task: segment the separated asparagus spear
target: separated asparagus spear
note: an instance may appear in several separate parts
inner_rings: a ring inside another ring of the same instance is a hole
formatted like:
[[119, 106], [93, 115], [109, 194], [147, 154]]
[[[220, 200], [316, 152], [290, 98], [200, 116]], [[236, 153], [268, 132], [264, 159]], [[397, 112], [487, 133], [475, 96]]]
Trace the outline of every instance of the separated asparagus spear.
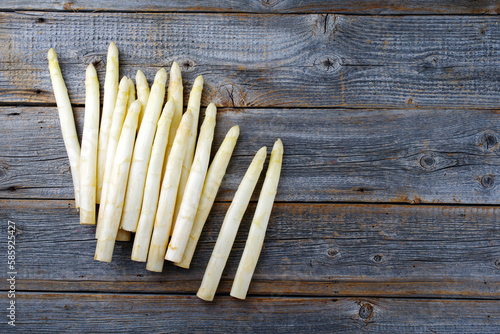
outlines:
[[216, 107], [212, 102], [206, 109], [204, 122], [201, 128], [195, 155], [182, 200], [174, 230], [168, 248], [165, 259], [173, 262], [177, 262], [181, 261], [186, 247], [196, 214], [206, 175], [209, 163], [211, 147], [213, 139], [216, 120]]
[[154, 225], [154, 229], [151, 239], [148, 255], [146, 269], [152, 271], [161, 272], [163, 268], [164, 259], [170, 233], [175, 206], [176, 197], [184, 158], [191, 129], [193, 118], [191, 111], [187, 111], [183, 116], [177, 131], [168, 160], [167, 167], [163, 178]]
[[106, 161], [108, 140], [114, 110], [118, 93], [119, 75], [118, 52], [116, 45], [113, 42], [109, 45], [107, 57], [106, 72], [104, 87], [104, 97], [98, 144], [98, 157], [97, 161], [98, 165], [97, 170], [97, 189], [96, 202], [100, 203], [103, 181]]
[[161, 112], [165, 95], [165, 85], [167, 77], [166, 71], [162, 68], [157, 73], [149, 97], [142, 124], [138, 132], [136, 143], [130, 169], [130, 177], [131, 182], [128, 183], [121, 223], [121, 228], [131, 232], [135, 232], [138, 224], [144, 191], [147, 171], [158, 120]]
[[111, 181], [105, 197], [105, 209], [100, 223], [102, 227], [98, 237], [97, 245], [95, 255], [95, 260], [106, 262], [111, 262], [115, 242], [119, 227], [128, 178], [131, 159], [133, 153], [139, 113], [141, 109], [141, 105], [139, 101], [135, 101], [131, 105], [126, 117], [120, 137], [113, 163], [111, 176], [112, 175]]
[[241, 299], [245, 299], [254, 272], [262, 247], [268, 223], [276, 194], [279, 181], [282, 163], [283, 151], [283, 144], [279, 138], [275, 143], [272, 151], [269, 165], [260, 195], [243, 254], [239, 264], [230, 294], [232, 296]]
[[72, 109], [67, 90], [59, 65], [57, 56], [54, 50], [51, 48], [48, 53], [49, 68], [54, 94], [56, 100], [59, 116], [63, 138], [70, 164], [72, 178], [74, 187], [75, 201], [75, 207], [80, 208], [80, 156], [81, 152]]
[[197, 293], [198, 297], [204, 300], [209, 301], [213, 300], [219, 282], [237, 233], [242, 218], [245, 212], [263, 167], [266, 156], [266, 147], [262, 147], [255, 156], [238, 188], [233, 200], [226, 214], [210, 259], [208, 264], [200, 287]]
[[110, 129], [108, 140], [106, 161], [101, 198], [101, 203], [99, 208], [98, 223], [96, 230], [96, 238], [98, 238], [101, 228], [100, 224], [106, 204], [106, 195], [111, 179], [114, 158], [115, 156], [116, 150], [122, 129], [126, 113], [126, 108], [128, 101], [130, 91], [128, 77], [123, 77], [120, 82], [115, 108], [113, 112], [112, 122]]
[[93, 225], [95, 224], [96, 199], [97, 169], [98, 138], [99, 128], [99, 110], [100, 106], [99, 91], [99, 84], [96, 71], [93, 65], [91, 64], [87, 66], [85, 86], [86, 86], [85, 111], [85, 115], [83, 135], [81, 150], [80, 169], [80, 224]]
[[180, 207], [184, 192], [186, 183], [189, 175], [194, 155], [197, 135], [199, 115], [203, 85], [203, 78], [201, 75], [196, 78], [191, 91], [188, 104], [187, 110], [192, 112], [193, 116], [193, 122], [190, 135], [187, 149], [182, 168], [181, 179], [180, 179], [177, 197], [177, 201], [174, 213], [174, 227]]
[[235, 126], [230, 129], [216, 154], [208, 170], [204, 184], [203, 189], [197, 211], [186, 248], [181, 261], [174, 264], [180, 267], [188, 269], [192, 259], [203, 228], [213, 205], [217, 192], [224, 176], [239, 135], [239, 127]]
[[166, 103], [158, 124], [152, 150], [150, 163], [148, 168], [140, 217], [135, 236], [131, 259], [135, 261], [145, 262], [146, 261], [158, 202], [160, 189], [160, 185], [162, 174], [162, 168], [166, 153], [166, 149], [172, 120], [175, 110], [174, 101], [171, 99]]

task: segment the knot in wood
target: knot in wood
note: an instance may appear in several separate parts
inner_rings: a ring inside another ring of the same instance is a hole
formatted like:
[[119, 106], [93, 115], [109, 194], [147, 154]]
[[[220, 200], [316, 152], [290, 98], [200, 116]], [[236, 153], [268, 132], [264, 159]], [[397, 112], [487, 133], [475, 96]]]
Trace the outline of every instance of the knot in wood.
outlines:
[[189, 72], [194, 70], [195, 66], [195, 64], [193, 60], [189, 59], [184, 59], [180, 64], [180, 65], [184, 71]]
[[421, 167], [426, 168], [432, 168], [435, 164], [436, 163], [434, 157], [433, 157], [429, 155], [425, 155], [420, 158], [420, 163]]
[[373, 313], [373, 307], [371, 304], [367, 303], [364, 303], [360, 305], [359, 313], [359, 317], [363, 319], [367, 319], [371, 317]]
[[491, 150], [495, 148], [498, 142], [498, 141], [495, 135], [490, 133], [485, 133], [481, 136], [480, 141], [480, 147], [481, 145], [484, 149]]
[[373, 256], [373, 261], [377, 263], [380, 263], [382, 261], [383, 257], [382, 255], [378, 254]]
[[6, 177], [7, 175], [7, 168], [8, 170], [7, 166], [1, 165], [0, 166], [0, 179], [2, 179]]
[[314, 67], [319, 71], [325, 73], [323, 72], [332, 73], [337, 72], [340, 68], [342, 63], [341, 58], [337, 55], [325, 55], [325, 56], [317, 58], [314, 62]]
[[280, 3], [280, 0], [260, 0], [261, 4], [265, 7], [273, 7]]
[[483, 175], [481, 179], [481, 185], [485, 188], [489, 188], [493, 187], [495, 181], [494, 180], [494, 176], [492, 175]]
[[338, 250], [336, 249], [330, 249], [328, 250], [328, 254], [330, 257], [334, 257], [338, 255]]

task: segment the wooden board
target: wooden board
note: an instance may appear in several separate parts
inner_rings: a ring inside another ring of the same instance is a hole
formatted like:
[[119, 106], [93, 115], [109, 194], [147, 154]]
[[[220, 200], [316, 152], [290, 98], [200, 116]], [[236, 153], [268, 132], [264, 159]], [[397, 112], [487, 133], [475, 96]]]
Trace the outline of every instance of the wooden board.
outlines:
[[208, 303], [189, 296], [69, 293], [65, 294], [43, 293], [19, 293], [18, 298], [18, 312], [27, 316], [19, 318], [16, 327], [26, 332], [51, 333], [61, 331], [75, 333], [101, 332], [112, 333], [130, 332], [165, 333], [175, 333], [179, 331], [194, 333], [288, 333], [292, 332], [335, 333], [358, 333], [362, 332], [381, 333], [497, 333], [500, 322], [499, 301], [477, 301], [455, 300], [442, 301], [419, 299], [314, 298], [253, 297], [243, 301], [225, 297], [218, 297], [214, 303]]
[[[264, 294], [349, 296], [353, 295], [378, 296], [418, 296], [474, 298], [496, 298], [500, 289], [499, 271], [500, 265], [500, 229], [497, 223], [500, 218], [500, 209], [495, 207], [453, 207], [429, 206], [301, 204], [275, 204], [264, 246], [251, 289], [251, 294]], [[194, 293], [198, 288], [228, 205], [223, 202], [214, 206], [190, 269], [186, 270], [167, 263], [162, 274], [146, 271], [145, 264], [130, 261], [132, 242], [117, 243], [111, 265], [93, 260], [95, 248], [94, 227], [78, 225], [78, 214], [70, 201], [1, 200], [0, 204], [0, 221], [15, 221], [17, 232], [17, 253], [16, 264], [19, 282], [24, 290], [37, 290], [43, 285], [52, 290], [153, 292]], [[252, 203], [241, 226], [224, 274], [220, 291], [227, 293], [239, 262], [255, 207]], [[0, 253], [7, 245], [1, 244]]]
[[84, 69], [89, 62], [95, 62], [102, 80], [108, 44], [114, 40], [119, 48], [122, 74], [135, 76], [136, 69], [142, 69], [151, 81], [158, 67], [169, 66], [175, 60], [181, 64], [188, 93], [195, 76], [204, 74], [206, 84], [203, 104], [213, 101], [220, 106], [255, 107], [287, 107], [414, 108], [434, 107], [447, 108], [497, 108], [500, 97], [499, 85], [500, 21], [494, 16], [396, 16], [288, 15], [129, 13], [72, 13], [26, 12], [0, 14], [0, 70], [0, 103], [54, 103], [45, 55], [51, 46], [57, 50], [72, 102], [84, 103]]
[[[228, 129], [237, 123], [241, 129], [241, 135], [217, 199], [221, 201], [230, 201], [255, 152], [266, 144], [269, 152], [274, 141], [280, 136], [285, 146], [284, 166], [276, 201], [313, 202], [375, 202], [500, 204], [500, 188], [495, 184], [500, 174], [500, 158], [498, 154], [500, 119], [498, 111], [453, 109], [432, 110], [422, 109], [387, 110], [307, 109], [219, 109], [212, 156], [220, 145]], [[0, 107], [0, 118], [5, 120], [0, 136], [0, 198], [73, 198], [73, 190], [68, 161], [61, 134], [56, 107]], [[79, 134], [83, 127], [83, 108], [75, 108]]]
[[470, 1], [464, 0], [457, 1], [453, 0], [433, 0], [391, 1], [389, 5], [387, 1], [377, 0], [364, 0], [348, 1], [336, 0], [332, 1], [322, 0], [240, 0], [226, 0], [220, 1], [200, 0], [182, 1], [176, 0], [130, 1], [108, 0], [101, 1], [93, 0], [79, 0], [73, 1], [55, 0], [41, 0], [36, 2], [23, 0], [4, 0], [0, 5], [0, 10], [43, 10], [83, 12], [92, 11], [123, 11], [140, 12], [144, 11], [163, 12], [238, 12], [261, 13], [346, 13], [379, 14], [461, 14], [496, 14], [500, 12], [500, 8], [497, 2], [493, 0]]

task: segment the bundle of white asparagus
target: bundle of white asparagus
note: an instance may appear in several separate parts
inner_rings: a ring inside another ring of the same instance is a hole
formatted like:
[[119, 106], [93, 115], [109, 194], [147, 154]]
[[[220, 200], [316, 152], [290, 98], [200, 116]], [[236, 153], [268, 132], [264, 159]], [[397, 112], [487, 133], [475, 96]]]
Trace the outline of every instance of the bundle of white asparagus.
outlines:
[[[240, 129], [236, 125], [228, 131], [211, 164], [209, 163], [216, 122], [217, 107], [209, 103], [198, 137], [198, 124], [203, 86], [203, 76], [197, 77], [190, 94], [186, 112], [183, 113], [183, 88], [180, 67], [173, 61], [167, 88], [167, 72], [162, 68], [157, 72], [151, 90], [144, 74], [138, 70], [135, 85], [131, 78], [124, 77], [119, 81], [118, 49], [112, 42], [108, 49], [102, 112], [100, 115], [99, 83], [96, 71], [92, 63], [87, 67], [85, 79], [85, 117], [81, 150], [78, 139], [71, 105], [55, 51], [50, 48], [48, 55], [50, 74], [59, 114], [64, 143], [69, 157], [75, 193], [75, 205], [80, 211], [80, 224], [95, 225], [97, 216], [95, 260], [111, 262], [115, 241], [131, 241], [131, 232], [135, 232], [131, 258], [135, 261], [146, 262], [146, 270], [161, 272], [166, 259], [178, 266], [188, 269], [236, 144]], [[226, 215], [197, 296], [205, 301], [213, 299], [240, 224], [260, 175], [266, 158], [266, 148], [262, 147], [255, 156], [240, 184]], [[259, 257], [278, 185], [283, 155], [283, 146], [279, 138], [275, 143], [244, 251], [230, 295], [241, 299], [245, 298]], [[100, 205], [96, 215], [96, 204]]]

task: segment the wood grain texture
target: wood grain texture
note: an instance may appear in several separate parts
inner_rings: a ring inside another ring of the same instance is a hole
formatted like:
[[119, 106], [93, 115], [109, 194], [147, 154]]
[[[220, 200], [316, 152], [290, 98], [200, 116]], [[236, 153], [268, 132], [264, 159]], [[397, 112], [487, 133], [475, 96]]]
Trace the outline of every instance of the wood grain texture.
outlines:
[[[218, 201], [230, 201], [255, 152], [265, 144], [270, 148], [277, 138], [281, 138], [285, 147], [283, 170], [276, 200], [299, 202], [363, 202], [500, 204], [500, 188], [497, 184], [500, 173], [500, 159], [498, 147], [500, 122], [498, 110], [475, 110], [453, 109], [430, 110], [424, 109], [387, 110], [367, 109], [353, 110], [339, 109], [230, 109], [219, 109], [212, 156], [220, 145], [228, 129], [237, 123], [241, 129], [241, 135], [217, 198]], [[0, 132], [0, 198], [28, 198], [73, 199], [73, 189], [67, 157], [62, 138], [56, 107], [0, 107], [0, 120], [3, 128]], [[84, 109], [76, 107], [77, 132], [82, 133]], [[259, 186], [252, 199], [258, 199]]]
[[0, 14], [0, 70], [0, 103], [54, 103], [47, 67], [46, 51], [53, 46], [58, 53], [72, 103], [84, 103], [84, 69], [89, 62], [95, 62], [102, 81], [108, 43], [115, 41], [120, 51], [121, 74], [131, 75], [141, 68], [151, 81], [155, 71], [162, 66], [168, 66], [175, 60], [182, 64], [186, 95], [195, 77], [203, 73], [205, 80], [204, 106], [213, 101], [219, 106], [258, 107], [309, 107], [406, 108], [441, 107], [498, 108], [500, 93], [498, 82], [500, 63], [500, 22], [495, 16], [392, 16], [292, 15], [134, 13], [88, 13], [14, 12]]
[[500, 7], [497, 1], [492, 0], [470, 1], [464, 0], [456, 1], [422, 0], [400, 1], [364, 0], [348, 1], [336, 0], [332, 1], [322, 0], [222, 0], [215, 1], [201, 0], [182, 1], [176, 0], [130, 1], [108, 0], [101, 1], [93, 0], [78, 0], [74, 1], [54, 0], [29, 1], [23, 0], [4, 0], [0, 5], [0, 10], [42, 10], [65, 11], [130, 11], [134, 12], [151, 11], [184, 12], [236, 12], [261, 13], [332, 13], [375, 14], [494, 14], [500, 13]]
[[[453, 300], [449, 301], [394, 299], [340, 298], [310, 298], [252, 297], [242, 301], [227, 297], [217, 296], [214, 302], [208, 303], [190, 296], [87, 294], [19, 293], [17, 299], [19, 304], [18, 312], [27, 316], [19, 318], [17, 327], [24, 332], [49, 333], [57, 332], [86, 333], [96, 331], [110, 333], [132, 332], [165, 333], [187, 332], [192, 333], [300, 333], [308, 332], [319, 333], [358, 333], [362, 332], [381, 333], [497, 333], [500, 325], [499, 301], [475, 301]], [[0, 326], [6, 326], [3, 322]]]
[[[380, 205], [287, 204], [275, 204], [261, 256], [249, 294], [348, 296], [354, 295], [375, 296], [489, 298], [498, 298], [500, 258], [500, 209], [496, 207], [460, 207]], [[112, 264], [103, 264], [93, 259], [95, 249], [94, 228], [78, 225], [78, 214], [69, 201], [1, 200], [0, 205], [0, 221], [15, 221], [17, 230], [16, 245], [16, 266], [21, 290], [106, 291], [194, 293], [198, 288], [228, 205], [219, 202], [213, 208], [190, 269], [185, 270], [166, 263], [163, 274], [145, 271], [145, 264], [130, 261], [132, 242], [117, 243]], [[219, 292], [227, 294], [241, 256], [255, 207], [253, 203], [245, 215], [223, 276]], [[6, 243], [1, 243], [0, 252], [5, 251]], [[5, 223], [1, 232], [7, 234]]]

